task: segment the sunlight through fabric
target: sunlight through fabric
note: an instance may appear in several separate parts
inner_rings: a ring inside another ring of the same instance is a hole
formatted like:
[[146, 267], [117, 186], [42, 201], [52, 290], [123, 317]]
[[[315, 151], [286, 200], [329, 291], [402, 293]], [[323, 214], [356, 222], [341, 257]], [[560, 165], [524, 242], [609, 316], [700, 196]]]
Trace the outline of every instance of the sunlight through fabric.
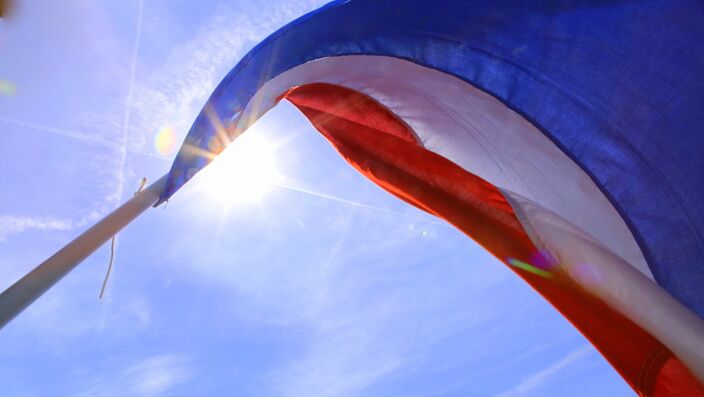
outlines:
[[196, 178], [198, 190], [202, 190], [209, 197], [225, 208], [246, 204], [255, 204], [261, 201], [264, 197], [281, 178], [276, 164], [275, 147], [252, 128], [248, 133], [239, 137], [213, 161], [213, 163]]

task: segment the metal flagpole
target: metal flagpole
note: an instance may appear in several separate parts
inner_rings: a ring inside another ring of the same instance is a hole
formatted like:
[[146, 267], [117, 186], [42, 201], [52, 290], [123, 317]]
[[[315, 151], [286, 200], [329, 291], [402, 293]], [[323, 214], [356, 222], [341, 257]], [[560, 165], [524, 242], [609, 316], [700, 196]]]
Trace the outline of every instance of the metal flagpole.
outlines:
[[0, 294], [0, 329], [26, 308], [69, 272], [112, 237], [147, 209], [156, 203], [164, 189], [166, 180], [165, 175], [118, 208], [61, 249]]

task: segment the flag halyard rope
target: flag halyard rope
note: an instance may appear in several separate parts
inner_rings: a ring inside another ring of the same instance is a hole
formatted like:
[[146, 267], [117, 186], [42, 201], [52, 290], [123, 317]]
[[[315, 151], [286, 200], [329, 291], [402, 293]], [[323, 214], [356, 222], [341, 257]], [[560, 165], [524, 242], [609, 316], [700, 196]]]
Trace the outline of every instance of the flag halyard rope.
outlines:
[[[113, 265], [115, 253], [116, 239], [117, 235], [114, 235], [111, 239], [111, 250], [110, 257], [107, 270], [103, 281], [99, 296], [99, 299], [102, 299], [111, 273]], [[136, 192], [135, 191], [134, 196], [138, 195], [144, 188], [147, 181], [146, 176], [141, 179], [140, 185]]]

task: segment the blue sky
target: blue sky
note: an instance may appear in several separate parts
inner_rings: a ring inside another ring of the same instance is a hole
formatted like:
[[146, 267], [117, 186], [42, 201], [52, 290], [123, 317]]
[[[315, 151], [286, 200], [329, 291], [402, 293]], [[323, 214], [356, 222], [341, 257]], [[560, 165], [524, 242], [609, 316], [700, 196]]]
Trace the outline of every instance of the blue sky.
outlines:
[[[0, 383], [6, 396], [182, 396], [205, 395], [262, 396], [460, 396], [631, 395], [630, 389], [579, 333], [517, 277], [470, 240], [447, 225], [391, 197], [351, 169], [294, 108], [283, 102], [247, 133], [260, 149], [245, 143], [227, 150], [225, 159], [190, 182], [163, 208], [150, 210], [119, 235], [115, 267], [104, 300], [97, 299], [109, 256], [109, 247], [102, 248], [0, 332]], [[71, 1], [36, 0], [19, 4], [10, 20], [0, 21], [0, 286], [2, 290], [131, 195], [144, 175], [152, 181], [167, 172], [179, 142], [215, 85], [248, 49], [284, 23], [321, 5], [323, 1], [189, 1], [183, 0]], [[270, 170], [268, 185], [256, 196], [242, 202], [241, 180], [247, 166]], [[158, 132], [174, 134], [175, 148], [154, 145]]]

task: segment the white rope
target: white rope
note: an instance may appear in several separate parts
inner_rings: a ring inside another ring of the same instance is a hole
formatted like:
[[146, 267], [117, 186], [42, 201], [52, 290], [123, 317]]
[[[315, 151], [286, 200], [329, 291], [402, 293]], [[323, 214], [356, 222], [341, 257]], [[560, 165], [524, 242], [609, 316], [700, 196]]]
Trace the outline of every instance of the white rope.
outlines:
[[[111, 240], [111, 252], [108, 266], [106, 274], [102, 284], [102, 287], [99, 295], [99, 299], [102, 299], [107, 285], [108, 280], [112, 270], [115, 253], [115, 249], [116, 239], [117, 235], [114, 235]], [[147, 180], [146, 178], [142, 178], [140, 185], [136, 192], [135, 191], [134, 196], [138, 195], [142, 191], [146, 184]]]

